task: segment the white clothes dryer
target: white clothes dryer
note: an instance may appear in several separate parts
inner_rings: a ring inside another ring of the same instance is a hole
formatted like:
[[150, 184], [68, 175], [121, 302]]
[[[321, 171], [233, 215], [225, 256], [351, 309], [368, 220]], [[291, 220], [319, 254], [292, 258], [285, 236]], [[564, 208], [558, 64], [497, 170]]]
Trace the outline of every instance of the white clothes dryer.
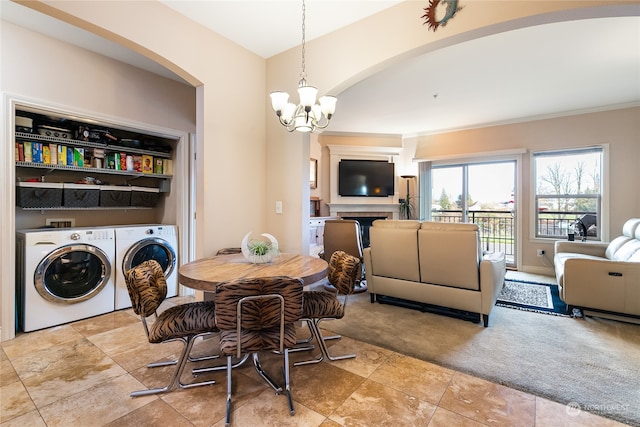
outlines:
[[141, 225], [119, 226], [115, 228], [116, 242], [115, 285], [116, 283], [115, 306], [116, 310], [132, 307], [124, 276], [124, 272], [147, 260], [154, 259], [163, 267], [167, 284], [167, 297], [177, 296], [178, 292], [177, 266], [178, 256], [177, 226], [171, 225], [164, 225], [153, 224], [149, 225]]
[[27, 332], [66, 323], [114, 311], [115, 287], [112, 272], [112, 265], [115, 259], [115, 234], [113, 228], [91, 228], [67, 229], [43, 229], [21, 230], [16, 233], [16, 275], [17, 329]]

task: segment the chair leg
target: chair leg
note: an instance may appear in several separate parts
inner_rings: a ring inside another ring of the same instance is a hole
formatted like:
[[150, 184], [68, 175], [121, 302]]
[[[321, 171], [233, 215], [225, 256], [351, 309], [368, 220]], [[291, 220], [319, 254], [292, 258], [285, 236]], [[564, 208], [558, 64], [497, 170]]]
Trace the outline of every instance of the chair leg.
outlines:
[[[305, 339], [297, 341], [297, 344], [307, 344], [313, 341], [316, 336], [314, 329], [312, 325], [313, 321], [312, 319], [306, 319], [305, 322], [308, 328], [309, 332], [309, 337]], [[298, 346], [290, 349], [289, 351], [292, 352], [310, 351], [316, 348], [312, 345], [308, 345], [304, 346]], [[322, 355], [317, 359], [295, 363], [294, 366], [313, 363], [319, 363], [323, 359]], [[323, 337], [324, 341], [340, 339], [343, 337], [340, 335], [334, 335], [332, 336]]]
[[314, 324], [315, 329], [317, 334], [320, 339], [318, 340], [320, 344], [322, 350], [327, 358], [332, 361], [342, 360], [351, 358], [355, 358], [357, 356], [354, 354], [350, 354], [339, 356], [331, 356], [325, 343], [326, 339], [324, 338], [320, 329], [319, 324], [323, 319], [318, 319]]
[[[323, 361], [325, 356], [324, 348], [323, 344], [318, 344], [320, 345], [320, 352], [318, 356], [314, 359], [307, 360], [303, 361], [294, 362], [294, 366], [300, 366], [319, 363]], [[318, 335], [316, 331], [316, 324], [314, 319], [310, 319], [307, 324], [318, 342], [319, 343], [322, 339], [322, 335]]]
[[[178, 360], [170, 360], [172, 361], [155, 362], [147, 365], [148, 368], [152, 368], [168, 366], [175, 365], [178, 363]], [[198, 357], [193, 357], [189, 355], [187, 360], [190, 362], [198, 362], [216, 359], [220, 357], [217, 355], [213, 355]], [[203, 337], [208, 335], [212, 335], [214, 333], [206, 333], [204, 334], [198, 335]]]
[[232, 357], [227, 355], [227, 363], [226, 367], [227, 373], [227, 391], [226, 408], [225, 427], [230, 427], [231, 409], [231, 405], [232, 383]]
[[315, 347], [309, 344], [313, 341], [315, 337], [313, 329], [310, 325], [311, 320], [305, 319], [305, 323], [309, 332], [309, 336], [304, 339], [297, 340], [296, 347], [291, 348], [290, 351], [293, 352], [310, 351], [314, 349]]
[[291, 394], [290, 385], [290, 380], [289, 357], [289, 349], [284, 348], [284, 368], [285, 390], [288, 401], [290, 411], [290, 415], [294, 416], [295, 412], [293, 401]]
[[297, 340], [296, 344], [298, 345], [301, 344], [308, 344], [313, 341], [314, 337], [313, 331], [309, 325], [308, 326], [309, 320], [304, 320], [304, 321], [307, 326], [308, 331], [309, 329], [309, 337], [302, 339]]
[[[130, 397], [136, 397], [162, 393], [170, 391], [177, 386], [181, 388], [188, 388], [207, 385], [215, 384], [215, 380], [211, 380], [188, 384], [183, 384], [180, 379], [185, 367], [194, 342], [197, 336], [193, 337], [187, 337], [182, 339], [184, 346], [179, 358], [175, 363], [177, 365], [175, 370], [168, 385], [164, 387], [144, 390], [135, 391], [130, 393]], [[162, 361], [158, 366], [164, 366], [174, 364], [172, 363], [166, 363], [166, 365], [161, 365]]]
[[[224, 365], [219, 365], [211, 367], [198, 368], [192, 369], [192, 373], [195, 377], [202, 373], [219, 371], [226, 370], [226, 364]], [[236, 363], [232, 365], [234, 369], [244, 364], [248, 359], [250, 355], [247, 353]]]
[[[175, 365], [178, 363], [178, 360], [170, 360], [172, 361], [156, 362], [147, 364], [147, 368], [152, 368], [168, 366]], [[217, 359], [220, 356], [216, 355], [212, 355], [210, 356], [206, 356], [194, 358], [190, 356], [187, 358], [188, 362], [198, 362]]]
[[176, 365], [178, 362], [178, 360], [170, 360], [172, 361], [156, 362], [147, 364], [147, 368], [153, 368], [167, 366]]
[[313, 328], [316, 339], [320, 347], [321, 352], [317, 358], [309, 360], [296, 362], [293, 366], [299, 366], [318, 363], [324, 360], [325, 356], [329, 361], [334, 361], [346, 359], [350, 358], [354, 358], [357, 356], [355, 354], [351, 354], [340, 356], [331, 356], [328, 351], [326, 344], [326, 338], [324, 338], [320, 329], [319, 324], [322, 319], [313, 319], [309, 324], [309, 328]]
[[283, 390], [282, 391], [282, 387], [278, 386], [275, 382], [264, 370], [261, 365], [259, 359], [258, 354], [256, 351], [252, 354], [253, 358], [253, 363], [256, 370], [263, 379], [275, 390], [276, 394], [280, 394]]

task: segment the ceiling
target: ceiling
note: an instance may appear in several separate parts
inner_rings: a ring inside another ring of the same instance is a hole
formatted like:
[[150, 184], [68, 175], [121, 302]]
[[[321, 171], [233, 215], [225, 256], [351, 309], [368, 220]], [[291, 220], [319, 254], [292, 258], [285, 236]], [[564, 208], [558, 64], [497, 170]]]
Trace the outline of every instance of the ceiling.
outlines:
[[[339, 96], [336, 112], [327, 132], [394, 134], [407, 135], [432, 133], [500, 124], [636, 105], [640, 103], [640, 5], [629, 16], [585, 19], [534, 26], [487, 36], [429, 52], [394, 65], [334, 95]], [[162, 0], [168, 6], [265, 58], [299, 45], [301, 40], [300, 20], [302, 15], [298, 1], [188, 1]], [[164, 76], [175, 79], [180, 79], [155, 63], [101, 38], [6, 0], [1, 1], [3, 19]], [[344, 1], [306, 0], [306, 39], [310, 40], [394, 5], [400, 1], [354, 0]], [[319, 88], [321, 94], [328, 89]]]

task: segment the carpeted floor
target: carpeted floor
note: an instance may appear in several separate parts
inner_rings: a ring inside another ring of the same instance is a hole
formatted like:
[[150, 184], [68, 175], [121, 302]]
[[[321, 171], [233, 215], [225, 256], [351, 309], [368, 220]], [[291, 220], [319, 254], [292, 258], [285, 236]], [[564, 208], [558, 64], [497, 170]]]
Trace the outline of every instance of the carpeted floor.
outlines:
[[574, 402], [580, 405], [581, 409], [640, 427], [640, 325], [590, 317], [582, 319], [548, 315], [496, 306], [490, 316], [489, 327], [458, 319], [385, 304], [371, 304], [369, 294], [363, 293], [350, 297], [345, 319], [323, 322], [324, 329], [481, 377], [565, 404]]

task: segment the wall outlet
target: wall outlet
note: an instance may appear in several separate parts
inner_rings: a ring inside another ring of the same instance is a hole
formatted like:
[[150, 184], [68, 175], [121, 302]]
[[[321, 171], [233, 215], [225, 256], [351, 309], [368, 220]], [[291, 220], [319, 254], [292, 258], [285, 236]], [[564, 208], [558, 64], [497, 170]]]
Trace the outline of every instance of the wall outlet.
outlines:
[[539, 257], [543, 257], [545, 255], [545, 251], [542, 249], [537, 249], [537, 256]]
[[275, 213], [278, 214], [282, 214], [283, 212], [283, 208], [282, 201], [276, 201], [275, 204]]

